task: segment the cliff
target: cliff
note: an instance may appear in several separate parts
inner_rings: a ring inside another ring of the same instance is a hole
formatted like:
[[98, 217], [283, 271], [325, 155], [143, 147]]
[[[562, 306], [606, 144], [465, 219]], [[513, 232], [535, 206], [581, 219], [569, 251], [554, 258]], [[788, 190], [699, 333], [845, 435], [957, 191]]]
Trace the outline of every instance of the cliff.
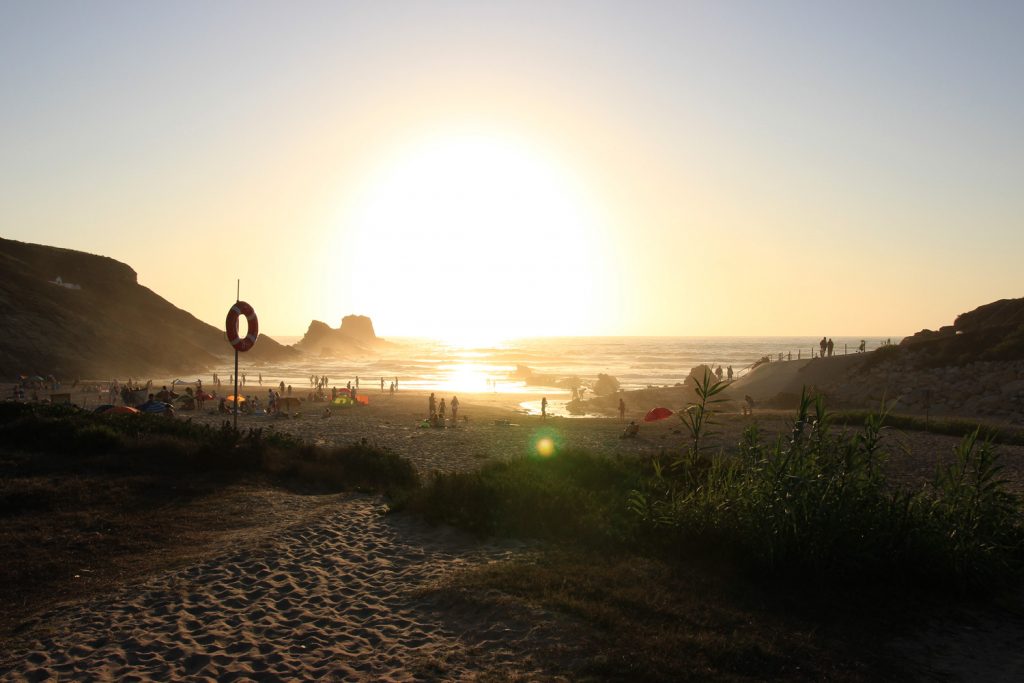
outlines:
[[[211, 367], [232, 353], [223, 331], [195, 318], [137, 282], [137, 273], [127, 265], [110, 258], [72, 250], [0, 239], [0, 318], [5, 333], [0, 337], [0, 375], [9, 379], [21, 374], [52, 374], [64, 378], [77, 376], [95, 378], [134, 376], [138, 377], [193, 372]], [[296, 352], [263, 335], [255, 347], [244, 355], [247, 361], [276, 361], [293, 357]]]
[[360, 355], [372, 352], [375, 348], [387, 343], [376, 336], [370, 317], [359, 315], [347, 315], [342, 319], [340, 328], [336, 329], [321, 321], [313, 320], [303, 337], [294, 347], [310, 355], [323, 356]]
[[903, 340], [899, 346], [914, 355], [917, 364], [931, 367], [958, 366], [980, 361], [1005, 361], [1024, 360], [1024, 298], [998, 300], [959, 315], [952, 324], [941, 328], [937, 331], [923, 330]]

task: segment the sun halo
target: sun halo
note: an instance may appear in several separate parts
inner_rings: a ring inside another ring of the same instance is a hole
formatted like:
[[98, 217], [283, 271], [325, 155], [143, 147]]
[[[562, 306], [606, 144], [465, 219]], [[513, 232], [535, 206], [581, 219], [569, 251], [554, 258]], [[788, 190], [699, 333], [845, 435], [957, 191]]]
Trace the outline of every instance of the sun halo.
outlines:
[[414, 145], [374, 176], [344, 223], [354, 301], [373, 316], [391, 321], [397, 332], [467, 343], [484, 343], [515, 337], [581, 333], [594, 322], [596, 284], [580, 285], [587, 272], [599, 267], [603, 230], [576, 177], [537, 150], [515, 138], [476, 134], [440, 137]]

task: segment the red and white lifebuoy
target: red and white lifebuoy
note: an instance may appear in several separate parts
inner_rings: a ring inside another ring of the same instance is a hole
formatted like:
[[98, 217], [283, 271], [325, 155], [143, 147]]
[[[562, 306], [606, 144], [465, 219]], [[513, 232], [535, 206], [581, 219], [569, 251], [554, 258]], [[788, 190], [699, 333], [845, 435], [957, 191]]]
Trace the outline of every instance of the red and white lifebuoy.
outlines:
[[[226, 330], [228, 342], [238, 351], [245, 352], [252, 348], [258, 337], [258, 318], [252, 306], [245, 301], [238, 301], [228, 312], [226, 320]], [[239, 318], [242, 314], [246, 317], [248, 324], [248, 332], [244, 338], [239, 338]]]

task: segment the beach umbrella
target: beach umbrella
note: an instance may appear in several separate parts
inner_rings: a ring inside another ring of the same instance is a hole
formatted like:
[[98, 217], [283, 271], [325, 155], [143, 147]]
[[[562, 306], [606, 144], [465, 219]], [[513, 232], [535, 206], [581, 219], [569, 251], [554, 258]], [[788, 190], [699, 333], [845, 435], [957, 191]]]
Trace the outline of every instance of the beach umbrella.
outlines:
[[140, 411], [134, 408], [126, 406], [116, 406], [106, 409], [103, 414], [138, 414]]
[[[227, 403], [235, 403], [235, 395], [230, 395], [225, 398]], [[238, 403], [244, 403], [247, 399], [243, 396], [239, 395], [237, 398]]]
[[152, 402], [147, 402], [141, 405], [138, 412], [142, 412], [154, 414], [158, 413], [162, 413], [173, 409], [169, 403], [158, 401], [150, 401]]
[[658, 407], [652, 409], [645, 415], [644, 420], [646, 422], [653, 422], [667, 418], [673, 415], [673, 411], [664, 407]]

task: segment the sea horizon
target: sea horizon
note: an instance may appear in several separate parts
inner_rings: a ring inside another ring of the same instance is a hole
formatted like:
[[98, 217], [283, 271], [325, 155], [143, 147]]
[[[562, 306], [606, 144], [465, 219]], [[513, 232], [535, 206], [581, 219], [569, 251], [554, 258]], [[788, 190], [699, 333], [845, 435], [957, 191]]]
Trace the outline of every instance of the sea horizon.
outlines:
[[[242, 355], [240, 372], [254, 379], [263, 374], [264, 384], [284, 382], [296, 389], [308, 388], [310, 375], [329, 377], [331, 384], [342, 386], [360, 377], [361, 387], [380, 392], [380, 379], [386, 390], [396, 378], [401, 390], [530, 394], [544, 393], [556, 398], [570, 395], [564, 381], [577, 376], [585, 385], [593, 383], [599, 373], [612, 375], [626, 391], [656, 386], [671, 386], [683, 382], [693, 368], [700, 365], [721, 366], [726, 375], [730, 366], [737, 378], [766, 356], [772, 361], [805, 359], [818, 354], [821, 337], [797, 336], [713, 336], [701, 337], [617, 336], [523, 337], [489, 345], [467, 345], [423, 338], [401, 337], [386, 338], [393, 343], [374, 355], [347, 357], [306, 355], [292, 362], [250, 365]], [[902, 336], [832, 336], [834, 356], [856, 352], [862, 338], [868, 352], [887, 343], [898, 343]], [[216, 371], [224, 381], [234, 369], [227, 363]], [[276, 340], [287, 344], [287, 336]]]

